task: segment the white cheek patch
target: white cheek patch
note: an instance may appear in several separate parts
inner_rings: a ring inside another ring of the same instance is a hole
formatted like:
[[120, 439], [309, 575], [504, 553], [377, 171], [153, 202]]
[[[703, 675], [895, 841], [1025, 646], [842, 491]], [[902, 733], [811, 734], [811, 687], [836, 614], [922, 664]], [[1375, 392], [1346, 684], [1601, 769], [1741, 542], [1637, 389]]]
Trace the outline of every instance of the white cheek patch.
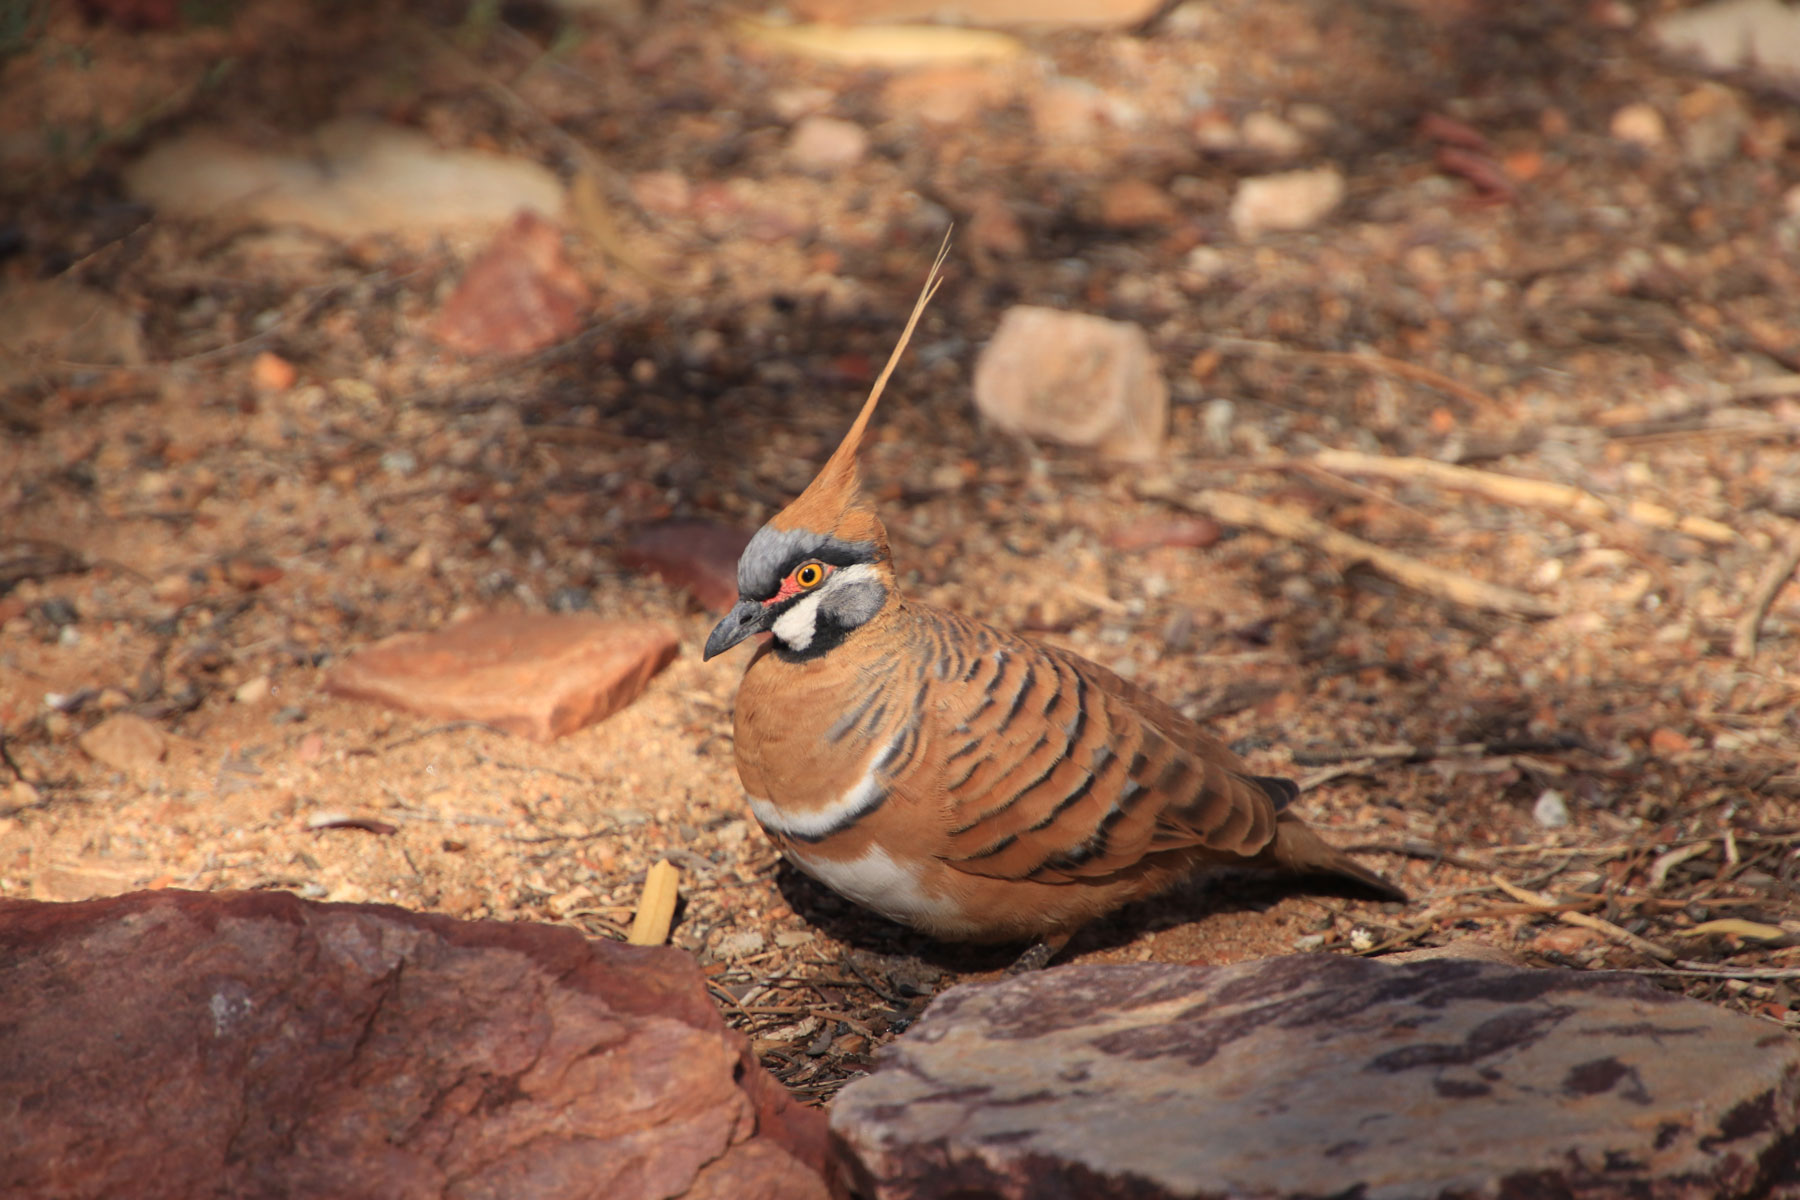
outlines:
[[822, 591], [804, 597], [784, 612], [771, 626], [772, 634], [792, 651], [803, 651], [809, 647], [816, 631], [818, 609], [823, 597]]

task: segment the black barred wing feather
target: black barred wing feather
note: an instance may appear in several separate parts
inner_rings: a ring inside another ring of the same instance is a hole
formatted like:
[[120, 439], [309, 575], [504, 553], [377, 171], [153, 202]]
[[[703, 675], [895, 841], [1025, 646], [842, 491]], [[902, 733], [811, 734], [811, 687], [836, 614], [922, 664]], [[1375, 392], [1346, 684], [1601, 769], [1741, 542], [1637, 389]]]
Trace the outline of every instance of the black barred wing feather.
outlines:
[[959, 870], [987, 876], [1053, 882], [1102, 877], [1130, 870], [1148, 855], [1196, 847], [1248, 857], [1261, 851], [1274, 838], [1277, 803], [1224, 746], [1129, 682], [1080, 657], [947, 613], [925, 609], [918, 613], [924, 644], [917, 648], [942, 664], [926, 687], [923, 743], [903, 785], [944, 806], [950, 817], [947, 843], [939, 853]]

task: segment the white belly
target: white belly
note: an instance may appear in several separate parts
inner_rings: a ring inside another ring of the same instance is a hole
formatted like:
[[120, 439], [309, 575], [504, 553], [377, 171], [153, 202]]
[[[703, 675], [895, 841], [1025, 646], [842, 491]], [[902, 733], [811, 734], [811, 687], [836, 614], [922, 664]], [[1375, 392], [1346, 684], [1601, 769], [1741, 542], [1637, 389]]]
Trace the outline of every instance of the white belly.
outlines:
[[973, 927], [957, 904], [948, 897], [933, 896], [921, 886], [917, 873], [891, 857], [878, 846], [871, 846], [864, 854], [853, 860], [834, 860], [819, 856], [808, 857], [802, 850], [790, 849], [787, 855], [802, 871], [842, 896], [898, 922], [934, 933], [969, 932]]

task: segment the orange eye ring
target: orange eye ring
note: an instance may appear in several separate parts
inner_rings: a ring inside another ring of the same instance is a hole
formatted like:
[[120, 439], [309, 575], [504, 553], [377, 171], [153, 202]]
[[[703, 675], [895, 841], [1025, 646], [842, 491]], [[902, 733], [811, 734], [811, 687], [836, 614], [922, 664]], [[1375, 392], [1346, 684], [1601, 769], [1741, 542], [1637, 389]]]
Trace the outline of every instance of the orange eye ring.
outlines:
[[793, 577], [796, 583], [803, 589], [810, 589], [819, 585], [825, 577], [825, 571], [822, 565], [816, 562], [809, 562], [799, 567], [795, 572]]

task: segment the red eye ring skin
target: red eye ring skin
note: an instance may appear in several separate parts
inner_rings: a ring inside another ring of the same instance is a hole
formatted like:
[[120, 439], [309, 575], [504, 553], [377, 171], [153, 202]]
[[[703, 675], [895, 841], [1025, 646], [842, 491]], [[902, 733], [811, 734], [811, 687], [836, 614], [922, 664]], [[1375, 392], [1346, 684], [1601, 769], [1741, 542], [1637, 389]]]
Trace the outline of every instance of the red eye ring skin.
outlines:
[[[775, 605], [803, 592], [812, 590], [824, 582], [837, 568], [830, 564], [813, 560], [802, 564], [782, 580], [779, 589], [775, 595], [762, 602], [765, 608]], [[815, 571], [817, 576], [809, 583], [801, 583], [801, 577]]]

